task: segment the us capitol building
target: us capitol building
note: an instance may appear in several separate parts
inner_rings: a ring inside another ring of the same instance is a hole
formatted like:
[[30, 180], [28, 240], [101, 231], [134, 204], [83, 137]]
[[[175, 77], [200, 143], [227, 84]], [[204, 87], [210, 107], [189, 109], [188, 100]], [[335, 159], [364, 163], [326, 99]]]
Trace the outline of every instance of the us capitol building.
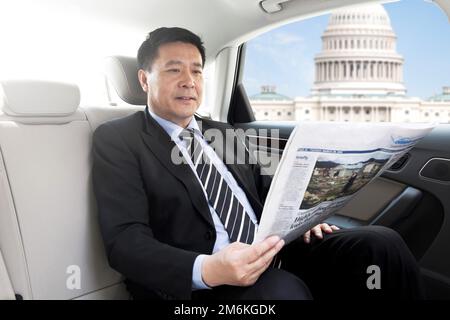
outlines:
[[257, 120], [307, 120], [322, 121], [411, 122], [450, 122], [450, 87], [444, 87], [442, 93], [425, 100], [415, 97], [407, 97], [403, 79], [403, 57], [396, 52], [396, 36], [391, 26], [389, 16], [381, 4], [360, 6], [334, 11], [330, 17], [328, 25], [322, 37], [322, 50], [315, 58], [315, 79], [310, 96], [291, 98], [276, 93], [276, 86], [262, 86], [260, 94], [249, 97]]

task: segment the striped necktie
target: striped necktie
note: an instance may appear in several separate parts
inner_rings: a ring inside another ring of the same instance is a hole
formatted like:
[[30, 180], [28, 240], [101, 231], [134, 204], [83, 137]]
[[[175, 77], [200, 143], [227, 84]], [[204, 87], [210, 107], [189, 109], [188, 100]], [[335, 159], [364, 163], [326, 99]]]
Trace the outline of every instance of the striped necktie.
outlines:
[[256, 226], [252, 221], [237, 197], [233, 194], [232, 190], [226, 181], [209, 158], [205, 153], [199, 141], [195, 136], [194, 129], [190, 128], [182, 131], [180, 138], [188, 142], [187, 150], [191, 158], [198, 176], [206, 192], [210, 204], [216, 212], [228, 233], [231, 242], [239, 241], [243, 243], [252, 244], [256, 230]]

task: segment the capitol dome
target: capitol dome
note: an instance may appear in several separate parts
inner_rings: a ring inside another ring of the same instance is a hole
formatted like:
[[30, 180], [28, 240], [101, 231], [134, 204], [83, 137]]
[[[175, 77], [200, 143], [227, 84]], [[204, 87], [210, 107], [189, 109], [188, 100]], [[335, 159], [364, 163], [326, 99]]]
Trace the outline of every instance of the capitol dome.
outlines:
[[312, 95], [344, 95], [348, 94], [375, 95], [405, 95], [406, 91], [403, 82], [403, 57], [396, 52], [396, 42], [397, 38], [392, 28], [389, 17], [382, 5], [374, 4], [359, 6], [354, 6], [334, 11], [330, 16], [328, 25], [322, 36], [322, 51], [315, 58], [315, 81], [312, 90]]
[[387, 13], [382, 5], [363, 5], [334, 11], [330, 18], [329, 27], [333, 26], [333, 25], [338, 27], [342, 26], [351, 27], [358, 25], [358, 27], [365, 26], [369, 28], [384, 26], [391, 31], [390, 21], [389, 17]]

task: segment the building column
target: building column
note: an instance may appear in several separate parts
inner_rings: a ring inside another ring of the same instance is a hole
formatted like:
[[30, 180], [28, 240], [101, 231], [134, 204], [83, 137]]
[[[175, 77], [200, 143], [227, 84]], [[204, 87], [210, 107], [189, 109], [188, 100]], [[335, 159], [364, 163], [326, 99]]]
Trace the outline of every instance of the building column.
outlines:
[[383, 60], [380, 65], [380, 79], [383, 80], [384, 80], [385, 74], [385, 64]]
[[319, 82], [320, 82], [320, 64], [318, 61], [316, 64], [316, 81]]
[[351, 68], [350, 66], [351, 72], [351, 78], [352, 80], [356, 79], [356, 63], [354, 60], [350, 62]]
[[330, 64], [331, 70], [330, 76], [330, 80], [333, 81], [335, 80], [335, 63], [333, 60]]
[[374, 79], [378, 80], [379, 76], [379, 63], [377, 60], [374, 65]]
[[373, 63], [373, 79], [375, 79], [376, 81], [378, 73], [377, 72], [377, 63], [379, 62], [375, 61]]
[[353, 61], [350, 61], [350, 69], [351, 71], [350, 76], [352, 80], [355, 79], [356, 73], [355, 65], [355, 61], [351, 60]]
[[343, 79], [346, 80], [347, 80], [348, 74], [348, 61], [344, 61], [343, 64], [343, 69], [345, 69], [345, 75], [343, 72]]
[[317, 81], [319, 82], [321, 81], [320, 74], [320, 62], [317, 62]]
[[369, 62], [367, 61], [363, 61], [363, 79], [367, 80], [369, 78], [368, 74]]
[[365, 80], [367, 80], [367, 61], [362, 61], [363, 67], [363, 68], [362, 71], [363, 69], [362, 78]]
[[333, 73], [334, 75], [333, 68], [333, 64], [335, 63], [331, 62], [329, 64], [329, 69], [330, 67], [329, 72], [329, 80], [332, 81], [333, 81]]
[[398, 63], [395, 63], [394, 66], [394, 77], [396, 83], [397, 81], [398, 66]]
[[388, 78], [388, 63], [386, 62], [384, 62], [384, 79], [387, 80]]
[[350, 59], [348, 62], [348, 68], [347, 72], [348, 76], [348, 79], [351, 80], [353, 75], [352, 70], [351, 71], [353, 64], [351, 63], [353, 63]]
[[346, 61], [346, 80], [349, 80], [350, 78], [350, 61]]
[[355, 61], [355, 71], [356, 79], [359, 80], [360, 80], [361, 70], [361, 65], [360, 61]]
[[358, 80], [362, 80], [363, 78], [363, 61], [359, 61], [358, 64], [358, 71], [359, 69], [358, 74], [359, 72]]
[[343, 78], [343, 65], [342, 61], [339, 61], [338, 64], [338, 79], [340, 82]]
[[366, 61], [362, 61], [362, 79], [365, 79], [363, 80], [367, 79], [366, 70]]
[[393, 63], [392, 75], [392, 79], [395, 83], [396, 81], [396, 63]]
[[318, 63], [319, 73], [319, 82], [322, 82], [322, 63], [320, 62]]
[[324, 66], [322, 61], [320, 64], [320, 68], [321, 72], [320, 74], [321, 82], [325, 81], [324, 80]]
[[334, 79], [335, 81], [339, 80], [339, 61], [335, 61], [334, 64]]
[[334, 64], [334, 80], [337, 81], [339, 80], [339, 63], [340, 63], [339, 61], [335, 61]]
[[357, 80], [361, 80], [362, 76], [362, 61], [357, 61]]
[[400, 65], [398, 62], [396, 65], [396, 82], [399, 82], [400, 81], [399, 76], [400, 69]]
[[370, 79], [373, 80], [375, 76], [375, 62], [371, 61], [370, 64]]

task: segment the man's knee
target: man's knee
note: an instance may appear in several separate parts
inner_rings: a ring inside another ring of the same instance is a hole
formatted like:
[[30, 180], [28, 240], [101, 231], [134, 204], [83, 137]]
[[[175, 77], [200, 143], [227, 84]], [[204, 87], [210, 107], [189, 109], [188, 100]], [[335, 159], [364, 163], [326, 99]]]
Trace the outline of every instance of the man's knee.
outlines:
[[354, 254], [362, 259], [377, 265], [384, 264], [384, 265], [388, 264], [392, 267], [403, 268], [418, 271], [417, 263], [413, 255], [399, 234], [392, 229], [381, 226], [368, 226], [361, 229], [360, 233], [353, 235], [358, 238], [357, 243], [354, 247], [354, 250], [358, 250], [358, 254]]
[[281, 269], [276, 269], [270, 268], [263, 273], [258, 280], [252, 287], [252, 293], [257, 296], [253, 299], [272, 300], [311, 300], [312, 296], [309, 289], [303, 281], [293, 274]]
[[392, 229], [382, 226], [369, 226], [362, 228], [361, 233], [359, 237], [362, 245], [366, 246], [375, 251], [380, 250], [384, 251], [389, 250], [391, 251], [396, 250], [408, 250], [401, 236], [397, 232]]

